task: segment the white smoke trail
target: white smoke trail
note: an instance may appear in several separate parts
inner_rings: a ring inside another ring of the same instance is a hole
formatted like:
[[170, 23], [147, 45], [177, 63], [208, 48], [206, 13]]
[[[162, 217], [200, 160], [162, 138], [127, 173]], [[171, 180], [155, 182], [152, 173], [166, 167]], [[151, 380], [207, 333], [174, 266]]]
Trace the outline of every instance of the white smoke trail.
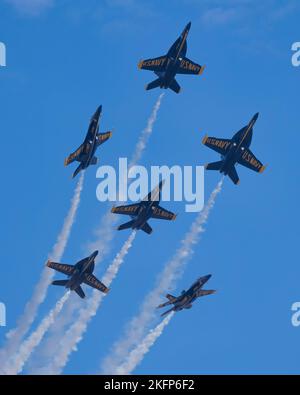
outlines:
[[130, 162], [129, 163], [129, 169], [133, 166], [137, 164], [140, 160], [145, 149], [148, 141], [152, 133], [154, 124], [157, 118], [157, 115], [161, 105], [162, 100], [164, 96], [163, 92], [159, 97], [153, 108], [152, 112], [147, 122], [146, 128], [143, 130], [136, 146], [134, 154], [133, 154]]
[[[7, 339], [6, 343], [0, 352], [0, 367], [11, 354], [17, 351], [23, 338], [29, 330], [37, 314], [39, 306], [43, 303], [46, 297], [48, 287], [54, 275], [54, 272], [45, 267], [44, 268], [40, 278], [34, 290], [34, 292], [30, 300], [26, 305], [23, 314], [18, 320], [16, 328], [10, 331], [6, 335]], [[80, 202], [81, 193], [83, 188], [84, 172], [82, 172], [74, 192], [69, 211], [64, 221], [63, 226], [55, 244], [48, 258], [54, 261], [59, 261], [64, 253], [77, 212]]]
[[[97, 290], [94, 290], [92, 295], [84, 306], [80, 309], [78, 317], [75, 323], [71, 326], [60, 340], [59, 347], [49, 365], [40, 370], [39, 373], [54, 375], [60, 374], [67, 363], [72, 352], [77, 350], [77, 345], [83, 338], [83, 336], [91, 319], [95, 316], [98, 309], [105, 295]], [[133, 231], [111, 264], [108, 268], [101, 281], [108, 287], [110, 286], [117, 274], [123, 262], [131, 247], [136, 235], [136, 231]]]
[[163, 332], [165, 328], [169, 323], [175, 312], [171, 312], [168, 316], [153, 329], [152, 328], [149, 332], [137, 347], [131, 351], [126, 359], [116, 370], [115, 375], [130, 375], [143, 359], [145, 355], [149, 352], [150, 348], [155, 344], [156, 340], [160, 337]]
[[131, 320], [122, 339], [116, 342], [112, 349], [111, 354], [106, 357], [103, 362], [101, 372], [104, 374], [115, 374], [116, 371], [126, 358], [132, 349], [137, 346], [145, 335], [147, 328], [155, 317], [155, 308], [160, 302], [161, 294], [167, 290], [174, 288], [176, 280], [180, 277], [186, 264], [191, 257], [194, 251], [194, 246], [198, 241], [200, 236], [205, 230], [204, 226], [214, 205], [217, 196], [222, 189], [223, 177], [213, 191], [203, 209], [198, 215], [184, 238], [181, 242], [181, 245], [171, 260], [166, 265], [163, 271], [158, 277], [157, 282], [153, 290], [147, 295], [141, 308], [140, 313]]
[[[118, 220], [117, 216], [111, 213], [111, 207], [102, 219], [99, 227], [96, 232], [96, 240], [93, 242], [88, 244], [88, 251], [98, 249], [101, 254], [99, 258], [101, 260], [110, 252], [111, 244], [115, 234], [113, 227]], [[141, 158], [151, 135], [163, 99], [164, 93], [162, 93], [158, 98], [147, 121], [146, 127], [142, 131], [131, 158], [128, 165], [129, 169], [136, 164]], [[40, 371], [46, 372], [48, 366], [47, 361], [41, 369], [41, 359], [50, 359], [52, 367], [52, 362], [56, 354], [60, 352], [60, 348], [53, 347], [53, 344], [59, 344], [62, 335], [59, 331], [55, 331], [51, 337], [47, 340], [46, 349], [43, 350], [43, 354], [38, 356], [39, 361], [35, 365], [39, 364], [39, 367], [33, 366], [32, 374]], [[66, 309], [68, 309], [68, 314], [71, 318], [78, 305], [72, 303], [71, 298], [66, 305]], [[89, 306], [90, 301], [86, 302]], [[98, 259], [97, 265], [100, 261]], [[98, 298], [99, 294], [95, 297]], [[95, 298], [94, 294], [92, 298]]]
[[24, 340], [16, 354], [9, 358], [5, 366], [1, 366], [0, 374], [13, 375], [20, 373], [23, 369], [24, 365], [30, 356], [33, 351], [38, 345], [49, 328], [54, 321], [61, 310], [64, 304], [67, 300], [70, 294], [68, 290], [64, 295], [56, 304], [55, 306], [49, 313], [42, 321], [36, 330], [25, 340]]

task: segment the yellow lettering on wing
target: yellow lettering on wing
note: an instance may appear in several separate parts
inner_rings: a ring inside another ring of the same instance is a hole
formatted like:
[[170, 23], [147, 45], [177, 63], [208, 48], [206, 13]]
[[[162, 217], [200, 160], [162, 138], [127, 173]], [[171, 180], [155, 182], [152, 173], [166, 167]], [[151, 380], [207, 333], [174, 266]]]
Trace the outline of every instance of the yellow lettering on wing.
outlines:
[[242, 158], [252, 166], [257, 169], [260, 170], [262, 166], [260, 162], [256, 159], [248, 152], [247, 151], [243, 154]]
[[143, 63], [143, 67], [161, 67], [163, 66], [165, 61], [166, 61], [166, 57], [162, 58], [152, 59], [151, 60], [145, 61]]
[[122, 209], [122, 211], [127, 212], [134, 212], [136, 210], [136, 206], [124, 206]]
[[185, 70], [188, 70], [192, 72], [197, 73], [200, 71], [201, 67], [191, 62], [184, 59], [182, 59], [181, 62], [180, 67]]
[[230, 141], [222, 140], [208, 137], [205, 142], [206, 143], [209, 145], [211, 145], [222, 149], [227, 150], [227, 149], [230, 145]]
[[171, 218], [172, 216], [173, 215], [169, 213], [160, 209], [156, 208], [155, 209], [155, 215], [157, 215], [161, 217], [167, 218]]

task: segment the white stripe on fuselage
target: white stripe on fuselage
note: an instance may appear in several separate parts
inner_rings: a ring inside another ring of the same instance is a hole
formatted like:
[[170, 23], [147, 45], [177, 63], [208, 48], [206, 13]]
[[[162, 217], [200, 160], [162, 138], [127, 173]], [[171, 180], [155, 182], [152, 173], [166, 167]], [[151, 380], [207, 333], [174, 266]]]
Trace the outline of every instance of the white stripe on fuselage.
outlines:
[[184, 35], [183, 40], [182, 38], [182, 42], [178, 51], [177, 55], [175, 59], [175, 64], [177, 60], [179, 55], [180, 55], [182, 49], [184, 44], [186, 41], [188, 34], [188, 33], [187, 31]]

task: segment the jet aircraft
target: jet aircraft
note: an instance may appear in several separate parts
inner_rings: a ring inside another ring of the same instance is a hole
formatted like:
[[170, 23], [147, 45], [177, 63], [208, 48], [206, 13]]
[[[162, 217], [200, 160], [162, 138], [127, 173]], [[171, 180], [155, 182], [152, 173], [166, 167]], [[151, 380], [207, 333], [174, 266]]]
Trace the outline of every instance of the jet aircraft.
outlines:
[[202, 141], [203, 144], [221, 154], [221, 161], [210, 163], [206, 165], [206, 170], [217, 170], [230, 177], [234, 184], [239, 184], [240, 180], [235, 167], [236, 164], [240, 164], [254, 171], [261, 173], [265, 170], [265, 166], [256, 158], [249, 148], [251, 144], [253, 133], [253, 127], [258, 118], [259, 113], [256, 113], [250, 121], [248, 125], [244, 127], [233, 136], [232, 139], [225, 139], [205, 136]]
[[111, 212], [117, 214], [123, 214], [131, 216], [132, 220], [119, 226], [117, 230], [121, 230], [130, 228], [139, 230], [140, 229], [150, 235], [153, 231], [147, 221], [151, 218], [161, 219], [168, 220], [175, 220], [177, 215], [159, 206], [159, 203], [161, 199], [161, 191], [164, 181], [161, 181], [157, 187], [151, 192], [140, 202], [135, 204], [123, 206], [113, 207]]
[[98, 161], [97, 157], [93, 155], [95, 155], [97, 148], [111, 137], [112, 133], [113, 132], [109, 131], [104, 133], [99, 133], [99, 122], [102, 110], [102, 106], [99, 106], [94, 114], [91, 119], [88, 130], [87, 134], [84, 141], [77, 150], [69, 155], [65, 160], [64, 164], [66, 166], [75, 161], [80, 162], [79, 166], [77, 168], [73, 174], [73, 178], [82, 170], [86, 169], [90, 165], [96, 165]]
[[213, 294], [217, 291], [213, 290], [203, 290], [202, 288], [205, 283], [211, 278], [211, 275], [207, 275], [199, 278], [187, 291], [182, 291], [181, 295], [177, 297], [167, 294], [166, 297], [168, 301], [158, 306], [158, 308], [162, 308], [169, 305], [173, 304], [174, 305], [171, 309], [164, 312], [161, 316], [164, 316], [168, 314], [173, 311], [177, 312], [186, 309], [190, 309], [195, 300], [200, 297]]
[[205, 66], [200, 66], [199, 64], [195, 63], [186, 57], [187, 47], [187, 39], [191, 25], [191, 22], [189, 22], [179, 37], [170, 48], [167, 54], [156, 58], [151, 59], [141, 60], [138, 65], [139, 69], [142, 69], [152, 71], [159, 77], [147, 85], [145, 90], [149, 90], [158, 87], [166, 89], [169, 88], [176, 93], [179, 93], [181, 89], [175, 78], [176, 74], [189, 74], [200, 75], [204, 70]]
[[49, 260], [46, 265], [50, 268], [67, 275], [70, 278], [66, 280], [56, 280], [52, 282], [53, 285], [64, 286], [68, 289], [76, 292], [81, 298], [85, 298], [85, 294], [81, 286], [82, 283], [86, 284], [94, 288], [99, 290], [104, 293], [108, 293], [109, 289], [92, 274], [94, 270], [95, 264], [95, 259], [98, 254], [98, 251], [95, 251], [88, 257], [81, 260], [74, 265], [70, 265], [66, 264], [53, 262]]

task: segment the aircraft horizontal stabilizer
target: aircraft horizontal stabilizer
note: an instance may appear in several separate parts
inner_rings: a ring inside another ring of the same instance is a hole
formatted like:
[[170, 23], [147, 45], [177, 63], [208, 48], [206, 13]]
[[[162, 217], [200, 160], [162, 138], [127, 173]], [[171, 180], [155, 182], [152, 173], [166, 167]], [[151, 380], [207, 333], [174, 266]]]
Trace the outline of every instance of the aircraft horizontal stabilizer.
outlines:
[[141, 229], [145, 232], [145, 233], [150, 234], [154, 231], [153, 230], [148, 223], [145, 223]]
[[98, 161], [97, 157], [94, 156], [91, 160], [90, 163], [92, 165], [96, 165]]
[[121, 230], [127, 229], [132, 227], [134, 223], [134, 220], [130, 221], [121, 225], [116, 229]]
[[82, 286], [78, 286], [75, 290], [76, 293], [83, 299], [85, 298], [85, 294], [82, 288], [80, 287]]
[[68, 281], [69, 280], [56, 280], [52, 282], [52, 285], [61, 286], [66, 286], [66, 285]]
[[228, 174], [228, 175], [235, 185], [238, 185], [240, 182], [239, 177], [236, 170], [234, 166], [232, 166], [229, 171]]
[[174, 91], [174, 92], [178, 94], [179, 92], [180, 94], [181, 89], [180, 85], [178, 83], [174, 78], [169, 87], [169, 88]]
[[223, 161], [216, 161], [218, 162], [213, 162], [208, 164], [205, 166], [206, 170], [219, 170], [221, 169], [223, 165]]
[[159, 78], [146, 85], [145, 89], [148, 90], [154, 89], [155, 88], [160, 87], [161, 83], [161, 79]]

